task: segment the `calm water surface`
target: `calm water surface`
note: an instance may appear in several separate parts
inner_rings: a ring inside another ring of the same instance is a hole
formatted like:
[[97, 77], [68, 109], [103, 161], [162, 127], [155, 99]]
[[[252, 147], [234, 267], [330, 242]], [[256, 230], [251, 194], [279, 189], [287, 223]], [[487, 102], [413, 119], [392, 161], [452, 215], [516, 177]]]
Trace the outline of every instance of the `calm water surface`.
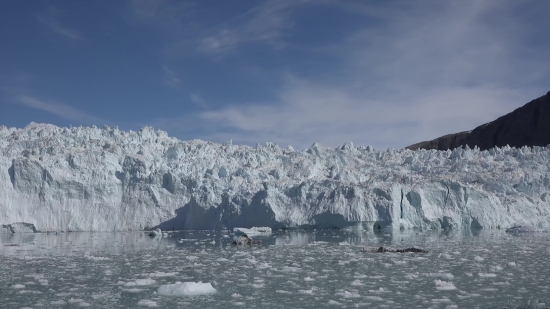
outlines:
[[[279, 231], [267, 236], [257, 236], [264, 244], [255, 248], [237, 248], [231, 245], [234, 236], [231, 232], [191, 231], [170, 233], [168, 237], [151, 239], [142, 232], [112, 233], [14, 234], [0, 234], [0, 308], [301, 308], [550, 308], [550, 242], [548, 233], [537, 233], [518, 236], [508, 235], [501, 231], [459, 232], [412, 232], [377, 233], [370, 231], [353, 230], [343, 231], [321, 230], [317, 231]], [[176, 282], [208, 282], [218, 291], [214, 294], [186, 297], [169, 297], [156, 294], [159, 286]], [[362, 247], [376, 247], [381, 245], [393, 248], [420, 247], [431, 251], [426, 254], [362, 253]]]

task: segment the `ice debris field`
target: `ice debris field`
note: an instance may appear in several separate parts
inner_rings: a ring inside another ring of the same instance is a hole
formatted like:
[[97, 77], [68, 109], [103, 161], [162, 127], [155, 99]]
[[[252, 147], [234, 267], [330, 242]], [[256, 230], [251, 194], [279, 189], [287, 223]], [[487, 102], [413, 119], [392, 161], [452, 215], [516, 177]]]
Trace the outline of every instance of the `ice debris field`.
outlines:
[[[255, 237], [263, 243], [256, 247], [233, 246], [234, 235], [228, 231], [189, 231], [169, 232], [167, 237], [148, 238], [147, 232], [88, 233], [84, 232], [51, 234], [39, 233], [0, 234], [0, 308], [303, 308], [509, 308], [547, 308], [550, 304], [550, 241], [545, 232], [515, 236], [499, 230], [458, 230], [398, 231], [394, 233], [347, 230], [274, 231], [271, 235]], [[415, 247], [429, 248], [430, 253], [380, 253], [362, 252], [362, 248], [379, 246], [394, 248]]]
[[315, 144], [303, 151], [280, 147], [271, 143], [254, 147], [212, 143], [200, 140], [182, 141], [148, 127], [136, 132], [107, 127], [84, 127], [62, 128], [51, 125], [33, 123], [22, 129], [0, 127], [0, 232], [14, 232], [18, 229], [29, 231], [116, 231], [160, 228], [164, 230], [199, 229], [217, 230], [257, 226], [271, 227], [340, 228], [361, 223], [376, 228], [408, 229], [413, 228], [508, 228], [518, 225], [547, 230], [550, 225], [550, 147], [498, 148], [482, 151], [475, 149], [458, 149], [451, 151], [374, 150], [370, 147], [356, 147], [350, 142], [332, 150]]

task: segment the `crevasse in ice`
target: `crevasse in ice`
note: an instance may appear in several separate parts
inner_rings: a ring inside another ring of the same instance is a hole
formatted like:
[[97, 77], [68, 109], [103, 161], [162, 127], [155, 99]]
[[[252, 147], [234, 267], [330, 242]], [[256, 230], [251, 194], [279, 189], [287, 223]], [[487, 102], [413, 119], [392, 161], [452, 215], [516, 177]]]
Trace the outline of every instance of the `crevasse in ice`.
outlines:
[[374, 150], [370, 147], [356, 147], [350, 142], [332, 150], [315, 144], [303, 151], [280, 147], [271, 143], [254, 147], [212, 143], [200, 140], [182, 141], [149, 127], [136, 132], [107, 127], [60, 128], [53, 125], [32, 123], [23, 129], [0, 127], [0, 219], [1, 231], [13, 231], [19, 222], [33, 224], [37, 230], [104, 231], [160, 228], [164, 230], [181, 229], [216, 229], [259, 226], [275, 228], [299, 226], [323, 228], [342, 227], [362, 222], [372, 228], [508, 228], [520, 225], [540, 229], [550, 227], [550, 147], [496, 148], [485, 151], [462, 149], [447, 151]]

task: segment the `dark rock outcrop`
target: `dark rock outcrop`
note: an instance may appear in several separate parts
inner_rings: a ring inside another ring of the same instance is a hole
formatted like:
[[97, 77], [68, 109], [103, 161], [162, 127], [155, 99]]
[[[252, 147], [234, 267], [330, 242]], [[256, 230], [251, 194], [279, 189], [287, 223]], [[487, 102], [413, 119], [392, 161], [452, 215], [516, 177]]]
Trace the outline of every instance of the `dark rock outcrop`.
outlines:
[[430, 141], [425, 141], [411, 145], [405, 148], [413, 150], [420, 149], [431, 149], [444, 150], [467, 146], [471, 148], [478, 147], [482, 150], [490, 149], [496, 146], [501, 147], [508, 145], [512, 147], [519, 148], [523, 146], [547, 146], [550, 142], [550, 91], [546, 95], [534, 100], [515, 110], [491, 122], [479, 126], [472, 131], [467, 131], [443, 136]]

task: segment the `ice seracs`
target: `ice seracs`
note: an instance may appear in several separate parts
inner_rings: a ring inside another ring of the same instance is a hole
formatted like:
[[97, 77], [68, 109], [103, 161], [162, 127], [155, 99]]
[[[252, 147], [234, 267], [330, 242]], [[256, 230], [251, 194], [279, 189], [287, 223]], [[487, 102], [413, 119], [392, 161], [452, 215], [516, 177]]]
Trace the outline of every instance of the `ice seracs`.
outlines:
[[62, 128], [51, 125], [33, 123], [22, 129], [0, 127], [0, 225], [6, 226], [19, 222], [31, 223], [39, 231], [90, 231], [214, 229], [250, 228], [254, 226], [270, 227], [339, 228], [360, 224], [369, 229], [448, 228], [508, 228], [519, 225], [548, 230], [550, 223], [550, 149], [546, 147], [496, 148], [484, 151], [477, 149], [457, 149], [450, 151], [375, 150], [347, 143], [333, 149], [315, 144], [303, 151], [283, 148], [271, 143], [254, 147], [212, 143], [199, 140], [182, 141], [169, 137], [165, 132], [146, 127], [137, 132], [110, 128], [82, 127]]

